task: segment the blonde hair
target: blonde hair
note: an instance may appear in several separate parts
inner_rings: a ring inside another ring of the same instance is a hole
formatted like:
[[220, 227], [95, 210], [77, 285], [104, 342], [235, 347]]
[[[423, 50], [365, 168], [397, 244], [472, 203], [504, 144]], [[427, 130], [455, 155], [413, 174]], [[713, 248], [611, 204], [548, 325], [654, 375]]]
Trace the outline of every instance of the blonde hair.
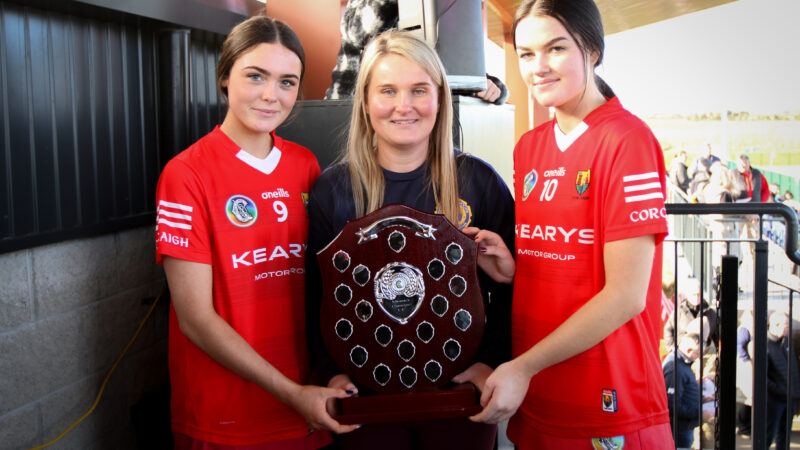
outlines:
[[714, 162], [709, 169], [710, 171], [709, 185], [728, 191], [732, 191], [733, 187], [733, 183], [729, 169], [719, 162]]
[[443, 64], [433, 48], [424, 41], [406, 32], [390, 30], [378, 36], [368, 44], [363, 53], [354, 93], [351, 120], [346, 148], [340, 159], [349, 163], [349, 172], [357, 218], [382, 207], [385, 183], [382, 170], [377, 160], [376, 136], [368, 115], [366, 106], [367, 92], [373, 67], [382, 56], [393, 54], [407, 58], [426, 71], [439, 90], [439, 109], [434, 127], [430, 135], [426, 163], [430, 168], [429, 183], [439, 212], [443, 214], [454, 224], [458, 224], [458, 184], [452, 132], [453, 117], [452, 99]]

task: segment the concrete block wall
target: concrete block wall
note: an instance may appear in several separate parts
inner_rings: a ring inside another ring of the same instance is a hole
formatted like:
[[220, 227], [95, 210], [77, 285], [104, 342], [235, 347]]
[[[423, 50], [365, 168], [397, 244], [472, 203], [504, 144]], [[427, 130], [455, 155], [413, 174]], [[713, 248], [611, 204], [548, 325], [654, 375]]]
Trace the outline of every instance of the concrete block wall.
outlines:
[[[0, 449], [25, 449], [50, 441], [88, 410], [94, 401], [103, 380], [119, 354], [130, 339], [150, 306], [145, 300], [155, 298], [165, 286], [163, 271], [154, 261], [154, 227], [148, 227], [34, 248], [0, 255]], [[111, 377], [101, 400], [94, 412], [49, 449], [114, 449], [136, 448], [136, 432], [132, 421], [131, 408], [140, 403], [144, 396], [167, 386], [167, 331], [168, 303], [164, 297], [159, 303], [137, 340]]]

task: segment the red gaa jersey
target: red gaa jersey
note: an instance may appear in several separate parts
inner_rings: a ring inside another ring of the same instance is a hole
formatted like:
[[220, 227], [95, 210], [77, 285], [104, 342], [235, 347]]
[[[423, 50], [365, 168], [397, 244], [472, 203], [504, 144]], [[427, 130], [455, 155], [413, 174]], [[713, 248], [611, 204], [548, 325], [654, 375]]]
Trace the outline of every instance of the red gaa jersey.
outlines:
[[[158, 264], [164, 255], [213, 266], [213, 307], [257, 352], [288, 378], [303, 384], [307, 375], [307, 356], [304, 320], [304, 262], [308, 220], [305, 202], [312, 183], [321, 172], [316, 159], [308, 149], [273, 135], [274, 147], [265, 159], [257, 159], [241, 149], [217, 128], [171, 160], [161, 174], [157, 189], [156, 255]], [[169, 365], [172, 390], [172, 430], [198, 440], [234, 446], [252, 445], [303, 437], [309, 432], [302, 416], [261, 388], [221, 366], [181, 334], [173, 308], [169, 325]]]
[[640, 120], [622, 108], [618, 100], [613, 98], [589, 114], [577, 128], [567, 135], [560, 132], [554, 120], [524, 134], [514, 151], [516, 215], [516, 272], [513, 299], [512, 328], [512, 351], [516, 358], [553, 331], [604, 287], [603, 245], [608, 242], [646, 235], [656, 235], [656, 249], [645, 310], [590, 349], [535, 375], [522, 405], [508, 427], [512, 441], [530, 431], [552, 435], [589, 438], [619, 436], [653, 425], [668, 422], [666, 394], [659, 356], [662, 240], [667, 231], [664, 206], [665, 170], [661, 148], [648, 127]]

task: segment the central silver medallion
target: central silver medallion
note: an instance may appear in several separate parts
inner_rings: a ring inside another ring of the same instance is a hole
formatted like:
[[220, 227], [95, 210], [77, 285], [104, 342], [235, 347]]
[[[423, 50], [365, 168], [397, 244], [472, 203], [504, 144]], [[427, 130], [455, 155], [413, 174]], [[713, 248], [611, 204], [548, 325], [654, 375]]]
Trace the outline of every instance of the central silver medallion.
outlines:
[[404, 324], [420, 309], [425, 295], [425, 287], [422, 272], [415, 267], [403, 262], [392, 262], [378, 271], [374, 279], [375, 297], [382, 310], [391, 318], [400, 324]]

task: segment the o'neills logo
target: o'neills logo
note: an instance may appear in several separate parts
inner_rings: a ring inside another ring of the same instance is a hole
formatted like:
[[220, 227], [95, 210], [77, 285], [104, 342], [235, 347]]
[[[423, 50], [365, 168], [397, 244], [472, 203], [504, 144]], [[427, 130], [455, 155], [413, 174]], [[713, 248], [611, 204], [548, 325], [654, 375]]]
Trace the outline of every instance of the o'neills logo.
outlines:
[[261, 198], [266, 200], [276, 198], [289, 198], [290, 194], [286, 190], [282, 188], [277, 189], [272, 191], [262, 192], [261, 194]]
[[563, 167], [559, 167], [558, 169], [548, 170], [543, 173], [543, 176], [547, 178], [552, 177], [561, 177], [566, 175], [566, 169]]
[[225, 206], [226, 214], [232, 224], [238, 227], [249, 227], [256, 221], [258, 213], [255, 203], [249, 198], [243, 195], [232, 195], [227, 201]]

